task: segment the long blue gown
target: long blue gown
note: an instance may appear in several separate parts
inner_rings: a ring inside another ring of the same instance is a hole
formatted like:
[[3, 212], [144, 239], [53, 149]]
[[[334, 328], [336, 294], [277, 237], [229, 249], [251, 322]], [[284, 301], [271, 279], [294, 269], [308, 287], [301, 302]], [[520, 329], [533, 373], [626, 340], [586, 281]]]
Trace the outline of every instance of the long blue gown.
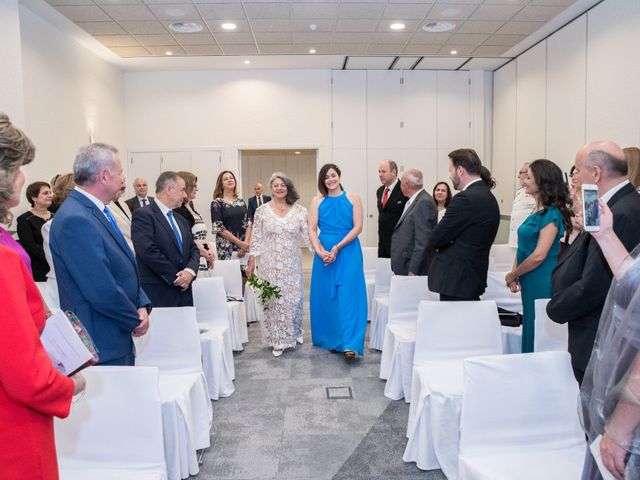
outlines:
[[522, 353], [532, 353], [534, 349], [535, 323], [535, 299], [551, 298], [552, 292], [552, 272], [557, 263], [558, 256], [560, 252], [560, 240], [564, 234], [564, 228], [562, 214], [556, 206], [551, 206], [530, 215], [518, 229], [518, 239], [517, 262], [519, 266], [536, 248], [540, 232], [545, 226], [553, 222], [558, 227], [558, 232], [544, 261], [535, 269], [525, 274], [520, 277], [523, 312]]
[[[367, 308], [366, 289], [363, 268], [362, 251], [358, 237], [340, 250], [335, 262], [325, 266], [323, 260], [316, 255], [313, 264], [310, 295], [310, 314], [313, 345], [329, 350], [343, 351], [352, 350], [363, 356], [364, 342], [367, 320]], [[319, 240], [323, 247], [328, 251], [343, 239], [353, 227], [353, 207], [345, 192], [336, 197], [326, 196], [320, 203], [318, 209], [318, 226], [320, 230]]]

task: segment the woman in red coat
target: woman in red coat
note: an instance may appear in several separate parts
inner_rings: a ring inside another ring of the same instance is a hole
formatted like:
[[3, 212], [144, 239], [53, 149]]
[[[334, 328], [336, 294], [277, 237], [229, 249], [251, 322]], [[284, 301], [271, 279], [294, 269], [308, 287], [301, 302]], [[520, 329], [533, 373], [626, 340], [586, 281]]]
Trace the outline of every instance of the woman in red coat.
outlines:
[[[40, 336], [45, 324], [45, 307], [27, 265], [21, 258], [22, 249], [17, 249], [5, 230], [0, 229], [0, 479], [5, 480], [58, 480], [58, 472], [54, 439], [53, 416], [66, 417], [69, 413], [72, 395], [84, 389], [84, 377], [67, 378], [56, 370], [40, 342]], [[35, 149], [29, 139], [18, 129], [12, 126], [7, 116], [0, 112], [0, 222], [7, 222], [12, 218], [8, 209], [17, 205], [24, 177], [19, 168], [33, 159]]]

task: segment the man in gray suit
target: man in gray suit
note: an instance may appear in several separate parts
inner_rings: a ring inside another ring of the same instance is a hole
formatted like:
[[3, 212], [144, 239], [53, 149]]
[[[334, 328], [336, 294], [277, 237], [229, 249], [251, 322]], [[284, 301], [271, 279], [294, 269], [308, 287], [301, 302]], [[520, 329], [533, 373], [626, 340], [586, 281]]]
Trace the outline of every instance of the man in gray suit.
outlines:
[[437, 208], [432, 196], [423, 189], [423, 175], [418, 169], [409, 169], [403, 173], [400, 184], [403, 195], [409, 199], [405, 205], [404, 211], [393, 231], [391, 242], [391, 269], [397, 275], [427, 275], [430, 262], [434, 252], [429, 246], [431, 234], [437, 223]]

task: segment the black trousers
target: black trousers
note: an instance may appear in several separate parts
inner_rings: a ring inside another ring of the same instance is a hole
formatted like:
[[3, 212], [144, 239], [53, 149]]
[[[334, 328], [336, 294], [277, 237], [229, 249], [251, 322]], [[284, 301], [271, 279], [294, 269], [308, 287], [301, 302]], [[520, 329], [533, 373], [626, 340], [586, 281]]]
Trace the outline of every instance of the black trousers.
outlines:
[[440, 301], [479, 301], [480, 299], [479, 297], [471, 298], [460, 297], [442, 294], [440, 294]]

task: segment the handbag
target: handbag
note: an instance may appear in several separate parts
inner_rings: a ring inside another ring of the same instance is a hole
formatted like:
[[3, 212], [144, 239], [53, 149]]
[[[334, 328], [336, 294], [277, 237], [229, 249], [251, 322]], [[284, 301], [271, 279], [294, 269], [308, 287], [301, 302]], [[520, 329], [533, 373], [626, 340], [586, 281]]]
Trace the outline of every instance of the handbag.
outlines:
[[509, 327], [518, 327], [522, 325], [522, 314], [515, 312], [509, 311], [502, 308], [498, 307], [498, 313], [501, 325]]

